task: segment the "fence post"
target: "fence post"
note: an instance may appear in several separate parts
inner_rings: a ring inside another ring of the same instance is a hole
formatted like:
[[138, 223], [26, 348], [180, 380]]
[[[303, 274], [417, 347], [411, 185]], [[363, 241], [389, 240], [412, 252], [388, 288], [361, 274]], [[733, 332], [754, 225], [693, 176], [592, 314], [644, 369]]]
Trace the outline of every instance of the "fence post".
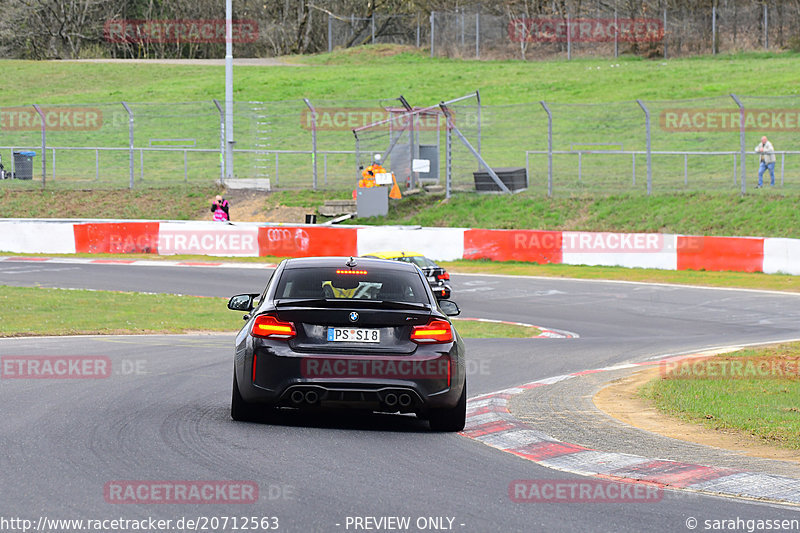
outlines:
[[317, 189], [318, 172], [317, 163], [317, 130], [316, 126], [317, 122], [317, 114], [314, 107], [308, 99], [304, 98], [303, 100], [311, 112], [312, 140], [312, 155], [313, 177], [313, 190]]
[[434, 56], [434, 46], [435, 28], [435, 11], [432, 11], [430, 15], [430, 57], [433, 58]]
[[225, 116], [223, 108], [217, 99], [213, 99], [213, 102], [217, 108], [220, 114], [220, 184], [224, 183], [225, 177]]
[[465, 41], [465, 15], [463, 7], [462, 6], [460, 19], [461, 35], [460, 40], [462, 53], [464, 53]]
[[614, 13], [614, 57], [618, 59], [618, 17], [617, 4], [615, 0]]
[[333, 48], [332, 27], [332, 17], [331, 13], [328, 13], [327, 29], [328, 45], [328, 52], [331, 53]]
[[664, 59], [668, 59], [667, 48], [667, 8], [665, 5], [663, 13], [663, 37], [664, 55]]
[[553, 140], [552, 117], [551, 111], [545, 101], [540, 101], [540, 104], [547, 114], [548, 118], [548, 197], [552, 197], [553, 177]]
[[746, 149], [745, 142], [746, 144], [745, 135], [745, 109], [743, 104], [736, 94], [732, 93], [730, 95], [739, 108], [740, 116], [740, 158], [741, 180], [741, 193], [745, 195], [746, 189]]
[[[36, 111], [39, 115], [41, 120], [41, 127], [42, 149], [42, 188], [45, 188], [46, 176], [46, 122], [44, 114], [38, 104], [34, 104], [33, 106]], [[13, 151], [12, 153], [12, 161], [13, 159]]]
[[477, 150], [480, 155], [482, 152], [482, 147], [481, 149], [482, 141], [482, 137], [481, 133], [482, 125], [482, 108], [479, 90], [475, 91], [477, 103]]
[[451, 166], [452, 134], [448, 121], [445, 125], [446, 131], [446, 142], [445, 161], [446, 183], [446, 193], [445, 195], [448, 200], [451, 196], [451, 183], [452, 175]]
[[716, 27], [716, 1], [712, 1], [712, 55], [716, 55], [717, 51]]
[[637, 102], [645, 114], [646, 139], [647, 161], [647, 194], [650, 195], [652, 190], [652, 163], [651, 140], [651, 127], [649, 110], [641, 99], [637, 99]]
[[763, 16], [764, 34], [763, 38], [764, 48], [766, 51], [768, 48], [768, 6], [766, 2], [763, 2]]
[[567, 41], [567, 59], [571, 61], [571, 41], [570, 20], [570, 16], [567, 12], [566, 19]]
[[480, 40], [479, 38], [480, 34], [480, 14], [476, 12], [475, 18], [476, 16], [476, 21], [475, 26], [476, 30], [475, 41], [475, 58], [478, 59], [480, 58], [480, 48], [479, 50]]
[[129, 116], [129, 188], [134, 189], [134, 116], [133, 112], [127, 103], [123, 101], [122, 104]]
[[371, 44], [375, 44], [375, 15], [374, 10], [370, 17], [371, 33]]

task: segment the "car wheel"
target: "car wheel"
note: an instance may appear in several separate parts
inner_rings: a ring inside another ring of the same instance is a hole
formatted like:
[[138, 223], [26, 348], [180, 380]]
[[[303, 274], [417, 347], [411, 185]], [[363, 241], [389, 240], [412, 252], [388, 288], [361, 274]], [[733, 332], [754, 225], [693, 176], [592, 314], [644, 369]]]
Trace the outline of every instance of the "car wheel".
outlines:
[[248, 421], [254, 419], [254, 410], [253, 406], [245, 401], [242, 397], [240, 393], [235, 371], [234, 373], [232, 389], [231, 412], [231, 419], [238, 421]]
[[455, 407], [451, 408], [432, 409], [429, 413], [429, 425], [432, 430], [437, 431], [458, 432], [463, 430], [465, 426], [466, 414], [466, 400], [467, 394], [465, 382], [461, 395]]

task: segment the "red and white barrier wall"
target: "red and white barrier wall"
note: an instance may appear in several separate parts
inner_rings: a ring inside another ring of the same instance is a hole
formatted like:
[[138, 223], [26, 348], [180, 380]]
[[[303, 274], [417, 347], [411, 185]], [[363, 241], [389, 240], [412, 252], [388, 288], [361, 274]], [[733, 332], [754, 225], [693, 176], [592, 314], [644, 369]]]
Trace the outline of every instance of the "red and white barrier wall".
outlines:
[[438, 260], [475, 259], [582, 265], [594, 265], [683, 270], [733, 271], [800, 274], [800, 239], [741, 237], [713, 237], [655, 234], [447, 228], [429, 228], [402, 226], [267, 225], [256, 223], [225, 224], [217, 222], [143, 221], [0, 219], [0, 252], [21, 253], [149, 253], [162, 255], [257, 256], [278, 256], [359, 255], [382, 250], [413, 250]]

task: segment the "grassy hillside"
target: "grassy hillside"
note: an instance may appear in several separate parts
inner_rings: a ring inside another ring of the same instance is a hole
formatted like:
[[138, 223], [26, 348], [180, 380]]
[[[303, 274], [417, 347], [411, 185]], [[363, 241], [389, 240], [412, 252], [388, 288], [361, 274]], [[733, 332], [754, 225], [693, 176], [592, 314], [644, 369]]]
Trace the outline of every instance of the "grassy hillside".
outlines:
[[[683, 234], [731, 236], [764, 236], [800, 238], [800, 211], [796, 207], [798, 198], [760, 190], [760, 194], [743, 197], [715, 194], [682, 194], [647, 197], [636, 195], [617, 195], [605, 197], [578, 196], [549, 199], [524, 193], [511, 196], [456, 194], [446, 202], [441, 195], [423, 194], [409, 196], [391, 204], [389, 216], [348, 221], [353, 224], [392, 224], [437, 227], [456, 227], [676, 233]], [[93, 218], [209, 220], [208, 204], [219, 189], [211, 186], [111, 191], [0, 191], [0, 205], [14, 206], [15, 216], [51, 218]], [[270, 213], [270, 221], [290, 223], [302, 222], [304, 213], [313, 213], [328, 199], [346, 199], [347, 192], [328, 191], [324, 192], [284, 191], [263, 194], [254, 207], [262, 213]], [[233, 221], [248, 221], [247, 213], [253, 214], [253, 195], [247, 198], [232, 191], [227, 197], [231, 201]], [[285, 218], [281, 218], [281, 208], [285, 208]], [[318, 222], [327, 220], [320, 216]]]
[[[485, 104], [503, 104], [546, 100], [575, 103], [628, 101], [638, 98], [659, 100], [719, 96], [730, 93], [776, 95], [797, 93], [797, 53], [755, 53], [660, 60], [647, 60], [636, 57], [621, 57], [617, 59], [577, 59], [570, 61], [486, 61], [431, 58], [411, 48], [376, 45], [312, 56], [283, 58], [291, 67], [238, 66], [234, 68], [235, 99], [241, 101], [268, 101], [298, 99], [372, 99], [403, 94], [411, 101], [432, 104], [444, 98], [480, 89]], [[0, 97], [0, 106], [40, 103], [167, 102], [224, 99], [224, 66], [170, 65], [144, 62], [102, 63], [56, 61], [39, 62], [0, 60], [5, 82]]]
[[[695, 132], [661, 127], [659, 115], [670, 107], [736, 110], [728, 94], [786, 96], [796, 92], [797, 53], [759, 53], [651, 61], [635, 57], [530, 62], [461, 60], [429, 57], [413, 48], [379, 45], [313, 56], [283, 58], [287, 66], [242, 66], [234, 68], [235, 134], [237, 149], [311, 150], [311, 128], [302, 124], [307, 109], [301, 100], [308, 97], [319, 109], [370, 108], [403, 95], [414, 105], [426, 105], [481, 90], [481, 143], [483, 155], [492, 167], [518, 167], [529, 161], [531, 178], [540, 188], [546, 179], [547, 157], [525, 151], [547, 149], [547, 117], [538, 102], [546, 99], [554, 113], [554, 149], [561, 150], [611, 143], [626, 150], [645, 150], [644, 116], [635, 99], [647, 99], [653, 118], [652, 150], [737, 151], [739, 135], [726, 131]], [[102, 114], [102, 128], [48, 132], [48, 145], [61, 147], [112, 146], [117, 151], [61, 150], [58, 154], [54, 187], [128, 186], [128, 116], [119, 101], [130, 102], [134, 113], [135, 148], [148, 148], [155, 139], [188, 139], [188, 145], [210, 152], [149, 152], [134, 155], [134, 172], [142, 187], [185, 181], [208, 184], [219, 176], [219, 113], [210, 99], [224, 99], [224, 67], [192, 64], [0, 61], [6, 81], [0, 96], [0, 106], [84, 104]], [[630, 155], [585, 155], [580, 178], [576, 154], [555, 155], [555, 194], [629, 191], [635, 161], [639, 193], [644, 187], [644, 157], [634, 161]], [[691, 156], [685, 164], [681, 156], [653, 156], [653, 187], [657, 192], [732, 190], [733, 164], [731, 154], [712, 157]], [[237, 177], [268, 176], [284, 188], [308, 188], [311, 184], [311, 155], [300, 153], [263, 156], [239, 153], [235, 163]], [[355, 158], [350, 152], [318, 156], [321, 186], [347, 189], [354, 180]], [[320, 130], [316, 144], [321, 151], [354, 151], [353, 133], [345, 127]], [[454, 183], [461, 188], [470, 188], [475, 161], [457, 141], [453, 165]], [[39, 131], [0, 130], [0, 146], [35, 147], [41, 144]], [[797, 109], [799, 98], [765, 100], [753, 97], [744, 100], [752, 108]], [[793, 130], [774, 132], [777, 150], [800, 147], [800, 133]], [[444, 144], [444, 132], [424, 131], [420, 142]], [[367, 152], [386, 148], [389, 141], [379, 138], [361, 143]], [[456, 115], [468, 123], [474, 120], [474, 108], [456, 109]], [[477, 143], [477, 128], [461, 124], [465, 135]], [[797, 156], [786, 158], [787, 176], [794, 175]], [[754, 147], [762, 131], [748, 132], [747, 147]], [[670, 104], [675, 99], [710, 97], [715, 99]], [[786, 188], [797, 186], [787, 179]]]

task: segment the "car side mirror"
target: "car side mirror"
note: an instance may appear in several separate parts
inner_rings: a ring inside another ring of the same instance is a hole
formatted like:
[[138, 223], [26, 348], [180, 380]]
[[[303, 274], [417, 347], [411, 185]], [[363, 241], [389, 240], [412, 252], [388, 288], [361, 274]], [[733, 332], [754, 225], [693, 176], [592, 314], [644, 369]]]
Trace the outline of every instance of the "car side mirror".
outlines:
[[249, 312], [253, 310], [255, 297], [256, 298], [261, 294], [256, 293], [254, 294], [241, 294], [231, 297], [228, 302], [227, 306], [230, 310]]
[[441, 310], [448, 316], [455, 316], [459, 315], [461, 311], [458, 305], [454, 302], [450, 300], [439, 300], [438, 304]]

